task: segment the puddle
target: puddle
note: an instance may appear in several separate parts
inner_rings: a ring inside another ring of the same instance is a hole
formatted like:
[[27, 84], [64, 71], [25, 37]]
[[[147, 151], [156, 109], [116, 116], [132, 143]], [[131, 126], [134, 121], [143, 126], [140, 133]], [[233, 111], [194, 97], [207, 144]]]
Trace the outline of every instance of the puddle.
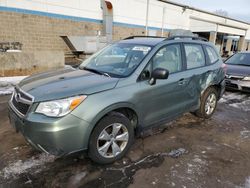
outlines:
[[[159, 153], [151, 155], [149, 155], [137, 161], [124, 166], [118, 167], [111, 167], [107, 168], [103, 171], [101, 176], [99, 178], [85, 184], [84, 187], [94, 187], [93, 185], [97, 186], [98, 187], [115, 187], [119, 186], [120, 188], [122, 187], [126, 187], [133, 182], [133, 177], [136, 172], [141, 169], [151, 168], [153, 167], [157, 167], [161, 165], [165, 159], [165, 157], [175, 157], [173, 158], [179, 157], [187, 152], [188, 151], [183, 148], [178, 148], [180, 149], [173, 150], [168, 153], [162, 152], [164, 153]], [[156, 182], [155, 181], [151, 183], [153, 186]]]

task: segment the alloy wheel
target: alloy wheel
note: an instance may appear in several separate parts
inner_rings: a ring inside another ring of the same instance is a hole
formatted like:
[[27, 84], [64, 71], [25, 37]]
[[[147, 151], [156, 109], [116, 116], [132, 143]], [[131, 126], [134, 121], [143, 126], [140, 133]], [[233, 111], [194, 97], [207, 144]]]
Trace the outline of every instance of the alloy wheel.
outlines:
[[214, 111], [216, 106], [217, 98], [215, 94], [213, 93], [211, 93], [207, 98], [205, 105], [205, 113], [208, 115], [212, 114]]
[[117, 156], [118, 155], [124, 150], [127, 145], [129, 138], [129, 133], [125, 125], [124, 125], [120, 123], [114, 123], [110, 125], [109, 125], [105, 128], [103, 130], [98, 137], [97, 142], [97, 149], [99, 153], [102, 157], [108, 158], [112, 158]]

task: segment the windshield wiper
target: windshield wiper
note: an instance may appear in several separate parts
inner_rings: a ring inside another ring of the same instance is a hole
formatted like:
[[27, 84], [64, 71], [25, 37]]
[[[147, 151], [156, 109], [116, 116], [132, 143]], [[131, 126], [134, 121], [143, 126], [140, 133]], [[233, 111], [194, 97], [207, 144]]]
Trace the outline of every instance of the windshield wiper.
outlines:
[[83, 70], [88, 70], [86, 71], [92, 72], [98, 74], [103, 75], [103, 73], [95, 69], [90, 68], [86, 67], [83, 67]]
[[250, 65], [246, 64], [234, 64], [236, 65], [249, 66], [250, 66]]
[[86, 70], [97, 74], [106, 76], [107, 77], [111, 77], [108, 73], [102, 72], [98, 70], [86, 67], [83, 67], [83, 70]]

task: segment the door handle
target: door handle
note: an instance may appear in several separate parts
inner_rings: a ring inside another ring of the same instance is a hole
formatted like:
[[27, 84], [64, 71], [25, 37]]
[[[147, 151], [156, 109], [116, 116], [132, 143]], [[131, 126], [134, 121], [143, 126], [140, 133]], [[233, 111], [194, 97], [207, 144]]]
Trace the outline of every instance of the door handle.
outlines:
[[187, 80], [183, 78], [179, 80], [178, 83], [179, 85], [183, 85], [186, 84]]

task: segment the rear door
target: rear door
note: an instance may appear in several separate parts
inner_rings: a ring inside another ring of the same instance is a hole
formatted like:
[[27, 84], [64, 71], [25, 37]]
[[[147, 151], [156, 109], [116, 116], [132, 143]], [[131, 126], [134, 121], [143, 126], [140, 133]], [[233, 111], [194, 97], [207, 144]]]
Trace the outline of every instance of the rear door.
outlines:
[[202, 91], [203, 90], [201, 89], [206, 87], [206, 76], [208, 72], [206, 65], [206, 57], [202, 45], [198, 43], [185, 43], [183, 44], [184, 56], [186, 64], [185, 67], [186, 69], [184, 77], [187, 83], [186, 82], [185, 90], [188, 92], [185, 92], [186, 103], [186, 107], [184, 108], [191, 110], [192, 107], [196, 108], [197, 107], [199, 103], [199, 99]]

